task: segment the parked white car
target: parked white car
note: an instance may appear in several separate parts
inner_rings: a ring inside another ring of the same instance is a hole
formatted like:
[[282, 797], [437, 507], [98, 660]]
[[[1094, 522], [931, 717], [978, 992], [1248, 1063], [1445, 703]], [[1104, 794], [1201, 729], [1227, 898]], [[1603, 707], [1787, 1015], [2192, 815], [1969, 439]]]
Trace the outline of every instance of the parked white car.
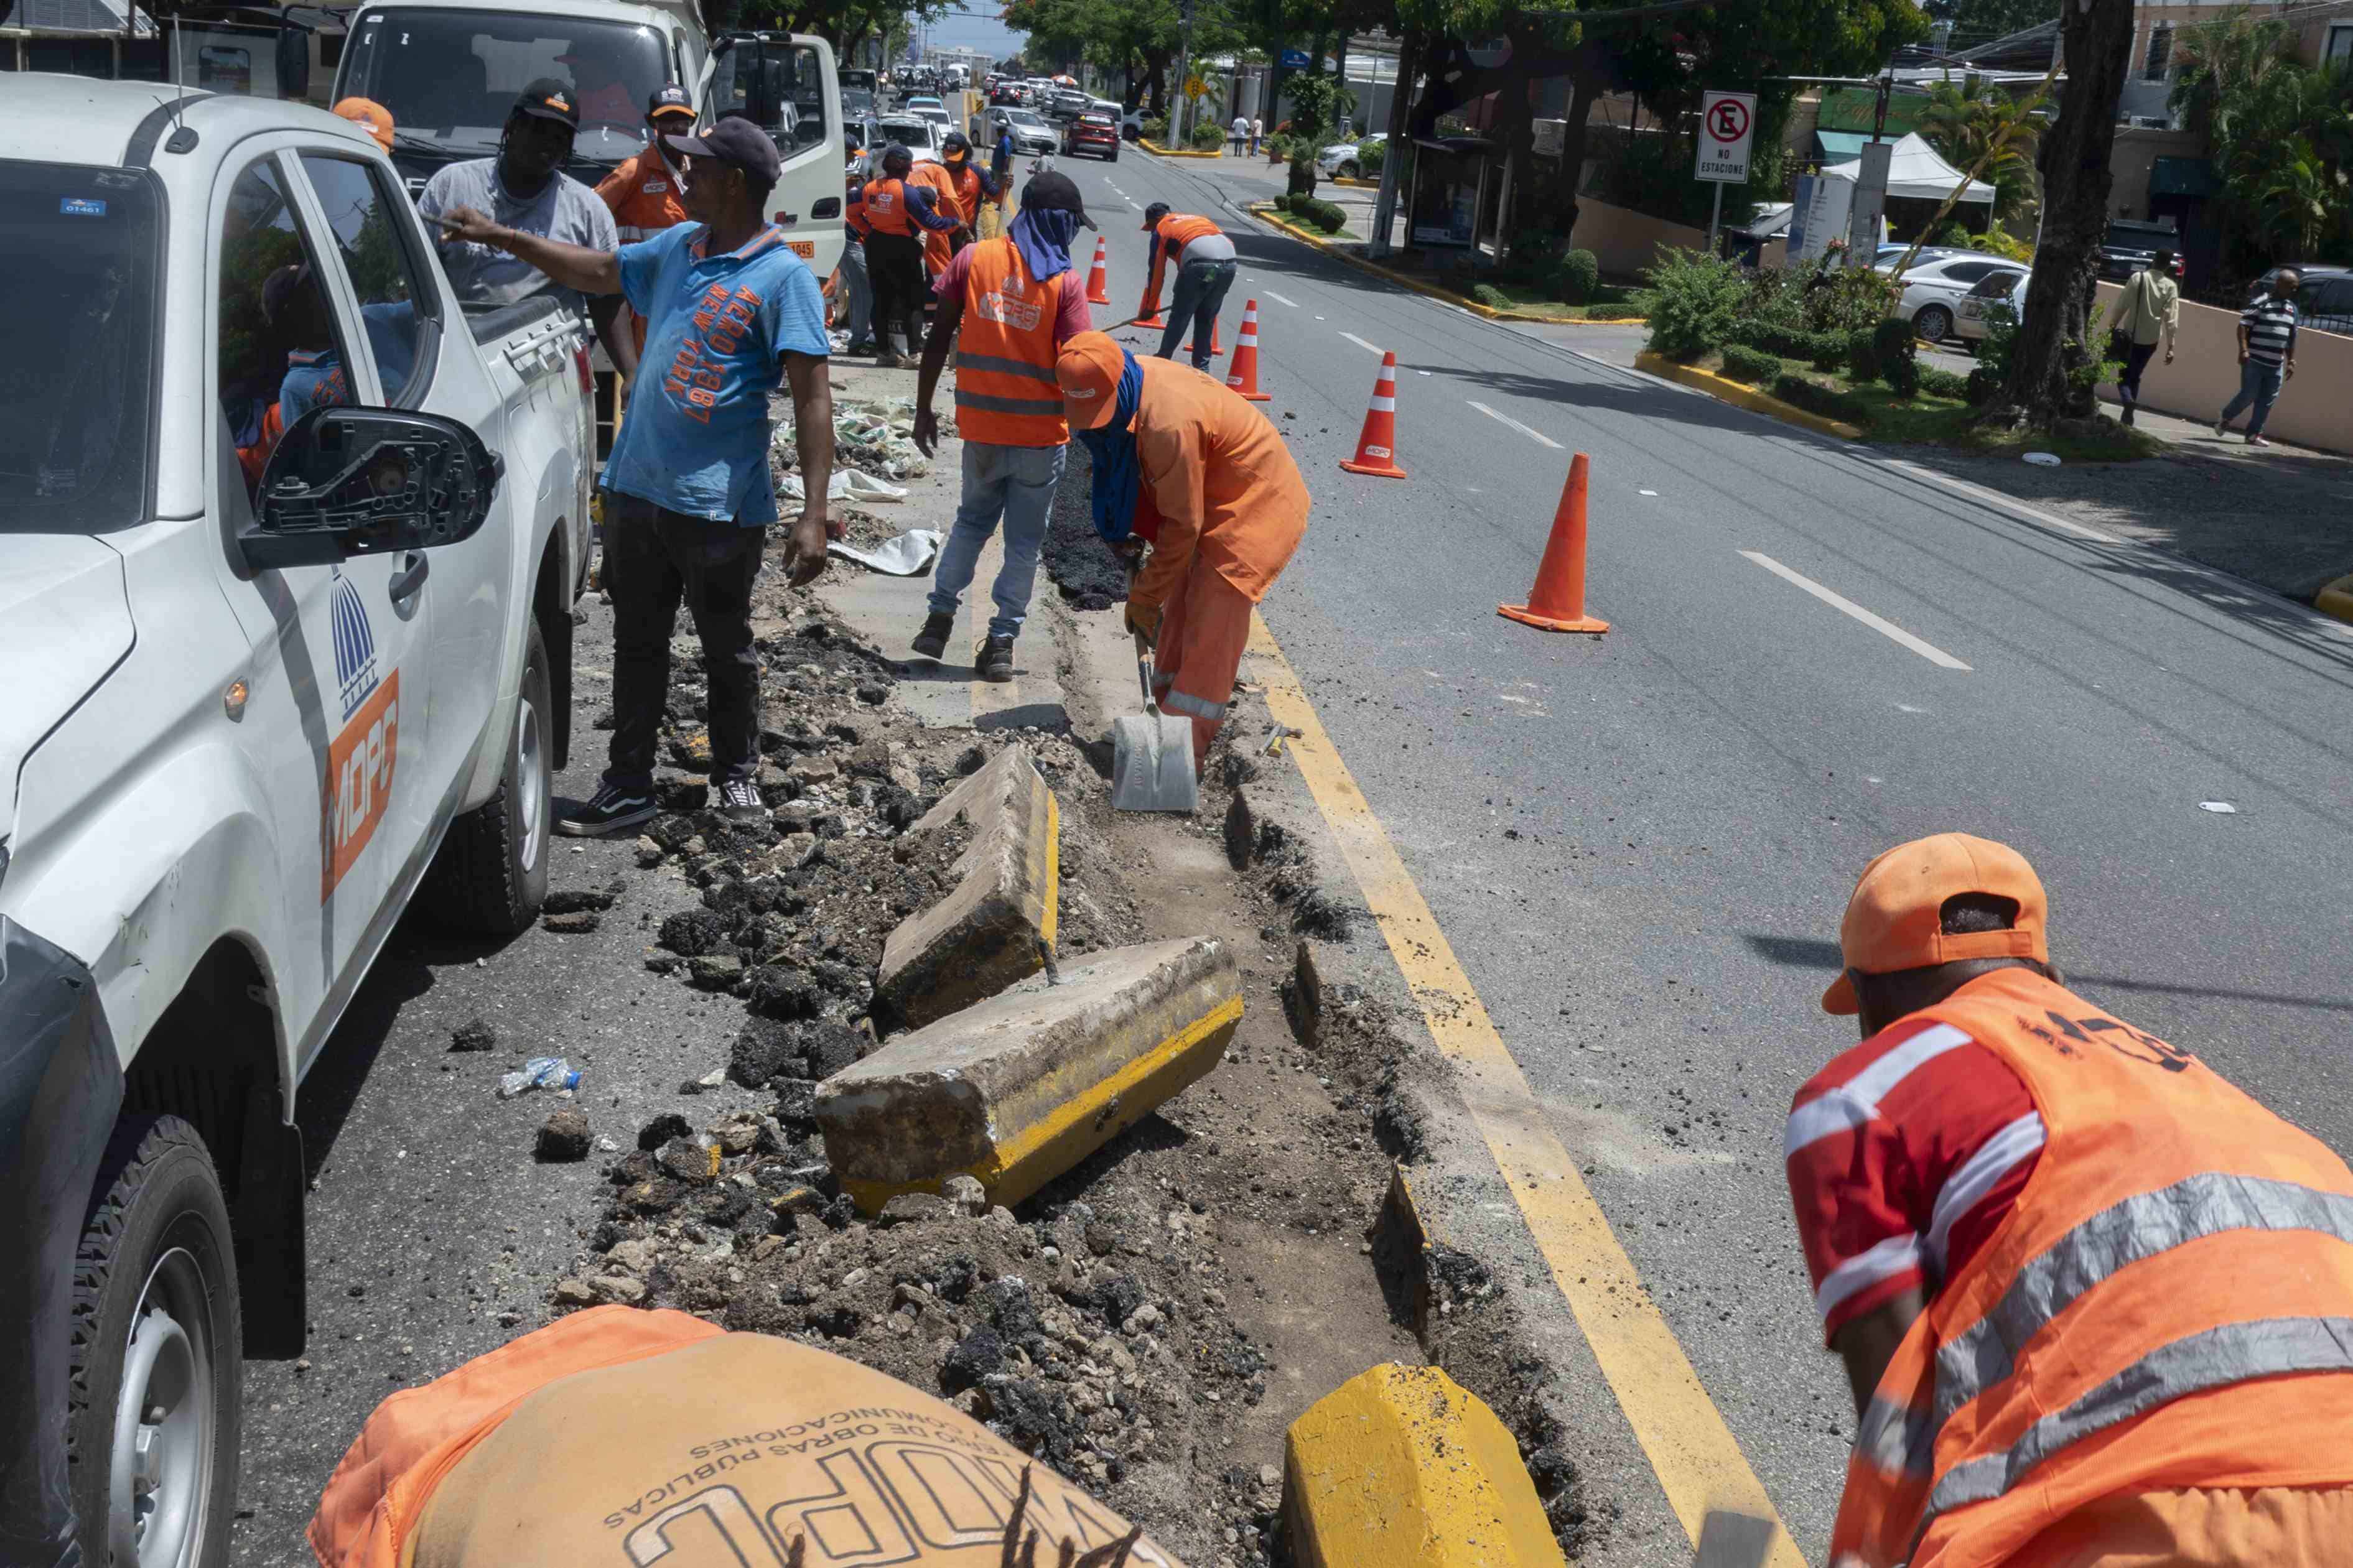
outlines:
[[1975, 345], [1988, 335], [1988, 310], [1994, 304], [2006, 299], [2017, 319], [2022, 320], [2030, 273], [2019, 270], [2012, 275], [1990, 274], [1978, 282], [1957, 303], [1953, 333], [1968, 352], [1975, 353]]
[[0, 181], [14, 319], [0, 344], [0, 1103], [19, 1108], [0, 1131], [1, 1321], [20, 1543], [78, 1541], [82, 1563], [223, 1563], [237, 1504], [244, 1355], [292, 1358], [304, 1348], [304, 1156], [295, 1094], [412, 900], [457, 927], [511, 936], [534, 921], [548, 884], [552, 778], [569, 745], [572, 610], [588, 561], [591, 468], [586, 332], [572, 309], [547, 294], [476, 315], [461, 307], [393, 163], [357, 126], [299, 101], [180, 91], [160, 84], [19, 73], [0, 100]]
[[[1917, 336], [1935, 342], [1954, 335], [1961, 301], [1979, 285], [2002, 279], [2023, 279], [2027, 271], [2018, 264], [1972, 252], [1958, 252], [1916, 262], [1903, 273], [1898, 314], [1913, 323]], [[1995, 287], [1992, 294], [1998, 298], [2007, 289]]]
[[1317, 157], [1318, 167], [1325, 177], [1355, 179], [1362, 176], [1365, 154], [1386, 144], [1384, 137], [1367, 137], [1358, 142], [1334, 143], [1324, 148]]

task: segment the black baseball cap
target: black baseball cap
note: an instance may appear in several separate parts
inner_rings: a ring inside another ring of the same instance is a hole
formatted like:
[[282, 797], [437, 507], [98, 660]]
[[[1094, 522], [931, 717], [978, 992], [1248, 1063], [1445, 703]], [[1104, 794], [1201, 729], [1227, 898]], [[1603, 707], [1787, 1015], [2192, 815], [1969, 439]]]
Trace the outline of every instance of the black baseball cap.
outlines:
[[668, 84], [656, 90], [648, 100], [646, 114], [649, 121], [670, 115], [681, 114], [692, 121], [696, 111], [691, 97], [685, 89], [676, 84]]
[[698, 136], [667, 135], [660, 139], [671, 152], [691, 157], [702, 158], [744, 170], [759, 182], [773, 186], [780, 175], [781, 159], [773, 140], [750, 120], [733, 115], [721, 118], [711, 129]]
[[570, 85], [557, 79], [550, 77], [534, 79], [524, 89], [516, 100], [513, 111], [562, 123], [577, 132], [579, 121], [575, 96]]
[[1156, 202], [1147, 206], [1145, 212], [1142, 228], [1147, 231], [1152, 229], [1173, 210], [1168, 203]]
[[1065, 211], [1075, 214], [1081, 226], [1092, 228], [1097, 227], [1086, 215], [1078, 187], [1069, 176], [1049, 170], [1034, 175], [1023, 189], [1020, 197], [1021, 207]]

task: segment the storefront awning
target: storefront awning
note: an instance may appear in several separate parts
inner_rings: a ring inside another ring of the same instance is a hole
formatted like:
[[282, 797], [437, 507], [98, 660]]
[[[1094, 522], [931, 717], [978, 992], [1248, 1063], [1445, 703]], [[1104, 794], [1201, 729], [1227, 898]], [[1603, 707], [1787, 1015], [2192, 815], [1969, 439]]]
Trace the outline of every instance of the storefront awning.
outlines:
[[1862, 148], [1871, 141], [1871, 136], [1866, 132], [1817, 130], [1814, 133], [1817, 158], [1825, 164], [1849, 162], [1861, 156]]

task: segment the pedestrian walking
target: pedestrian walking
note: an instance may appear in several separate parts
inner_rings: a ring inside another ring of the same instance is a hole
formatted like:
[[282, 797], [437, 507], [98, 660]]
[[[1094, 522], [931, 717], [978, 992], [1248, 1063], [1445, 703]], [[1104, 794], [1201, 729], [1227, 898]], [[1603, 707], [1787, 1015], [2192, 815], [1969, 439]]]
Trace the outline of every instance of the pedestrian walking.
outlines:
[[1219, 381], [1182, 371], [1161, 357], [1139, 359], [1103, 332], [1087, 332], [1067, 343], [1055, 367], [1072, 427], [1088, 447], [1092, 467], [1092, 510], [1095, 528], [1115, 551], [1134, 561], [1139, 530], [1149, 531], [1151, 553], [1130, 584], [1125, 617], [1127, 627], [1155, 648], [1155, 692], [1163, 711], [1189, 717], [1197, 777], [1228, 711], [1254, 610], [1294, 553], [1305, 530], [1311, 497], [1281, 434], [1257, 409]]
[[1193, 330], [1191, 355], [1194, 368], [1206, 372], [1210, 363], [1216, 320], [1238, 268], [1234, 246], [1215, 222], [1196, 215], [1174, 214], [1166, 203], [1153, 203], [1145, 211], [1143, 231], [1150, 235], [1148, 262], [1150, 271], [1142, 314], [1147, 318], [1158, 307], [1165, 270], [1176, 272], [1174, 294], [1158, 357], [1171, 359], [1189, 325]]
[[879, 367], [900, 367], [911, 363], [894, 349], [893, 333], [902, 330], [909, 355], [921, 352], [924, 288], [923, 237], [934, 231], [954, 229], [955, 220], [935, 211], [930, 192], [908, 182], [913, 156], [905, 145], [892, 142], [882, 151], [881, 178], [867, 182], [853, 197], [849, 207], [867, 228], [866, 254], [873, 297], [873, 330]]
[[711, 775], [723, 816], [749, 823], [766, 815], [753, 776], [758, 763], [760, 658], [753, 644], [750, 603], [769, 524], [779, 516], [769, 466], [769, 395], [788, 381], [806, 501], [786, 543], [785, 563], [793, 584], [811, 582], [825, 567], [833, 426], [819, 282], [766, 216], [781, 163], [775, 142], [750, 120], [728, 117], [700, 136], [664, 138], [681, 163], [691, 221], [617, 250], [595, 250], [512, 229], [469, 207], [455, 208], [438, 220], [448, 237], [511, 256], [564, 286], [596, 296], [623, 294], [648, 322], [647, 374], [632, 381], [628, 412], [601, 479], [607, 490], [605, 582], [614, 605], [613, 731], [607, 768], [596, 795], [557, 822], [558, 832], [589, 837], [633, 828], [654, 816], [653, 766], [668, 691], [672, 629], [681, 601], [693, 617], [707, 668]]
[[[653, 92], [645, 110], [646, 148], [618, 165], [594, 188], [613, 216], [619, 244], [638, 244], [688, 220], [678, 168], [662, 142], [665, 134], [690, 134], [697, 116], [690, 96], [684, 88], [670, 83]], [[634, 381], [646, 340], [646, 321], [624, 305], [628, 362], [616, 355], [616, 367], [626, 380]]]
[[1070, 434], [1054, 366], [1063, 344], [1091, 328], [1084, 288], [1070, 255], [1079, 227], [1093, 227], [1073, 181], [1051, 170], [1030, 178], [1007, 236], [969, 246], [953, 258], [935, 287], [936, 313], [919, 374], [913, 439], [928, 457], [939, 439], [932, 403], [951, 342], [957, 342], [955, 400], [963, 448], [962, 496], [955, 521], [935, 566], [925, 621], [911, 645], [920, 656], [941, 658], [982, 548], [1002, 522], [1005, 555], [992, 589], [994, 612], [974, 660], [982, 679], [1005, 682], [1014, 677], [1014, 646], [1025, 622], [1052, 501], [1065, 465]]
[[1844, 1360], [1860, 1423], [1828, 1554], [1840, 1565], [2168, 1563], [2232, 1568], [2339, 1563], [2353, 1534], [2353, 1171], [2323, 1142], [2274, 1114], [2187, 1051], [2109, 1014], [2064, 987], [2048, 956], [2046, 891], [2025, 858], [2003, 844], [1950, 832], [1893, 847], [1862, 870], [1840, 930], [1842, 972], [1820, 999], [1826, 1013], [1857, 1017], [1863, 1038], [1799, 1090], [1786, 1127], [1785, 1159], [1799, 1235], [1828, 1346]]
[[1234, 154], [1239, 155], [1243, 154], [1249, 138], [1250, 123], [1246, 117], [1238, 114], [1232, 121], [1229, 129], [1229, 140]]
[[2294, 299], [2301, 276], [2293, 267], [2277, 269], [2266, 295], [2249, 305], [2242, 313], [2237, 331], [2242, 378], [2241, 390], [2226, 404], [2215, 426], [2217, 436], [2229, 434], [2231, 422], [2243, 408], [2253, 407], [2245, 438], [2251, 446], [2267, 447], [2273, 444], [2262, 433], [2272, 405], [2294, 372], [2298, 317]]
[[1253, 116], [1250, 122], [1250, 139], [1249, 154], [1253, 158], [1257, 155], [1263, 134], [1263, 118]]
[[2174, 363], [2178, 335], [2179, 289], [2173, 275], [2174, 252], [2168, 249], [2155, 252], [2147, 267], [2129, 279], [2102, 314], [2099, 331], [2119, 331], [2126, 338], [2124, 369], [2117, 382], [2122, 408], [2121, 424], [2134, 425], [2144, 370], [2162, 341], [2167, 365]]

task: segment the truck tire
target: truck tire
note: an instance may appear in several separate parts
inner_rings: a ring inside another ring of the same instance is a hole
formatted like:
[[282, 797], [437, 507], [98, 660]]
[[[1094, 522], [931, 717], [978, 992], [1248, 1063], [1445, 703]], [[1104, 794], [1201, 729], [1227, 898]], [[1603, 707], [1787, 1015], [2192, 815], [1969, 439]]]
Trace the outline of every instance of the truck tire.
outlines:
[[74, 1268], [68, 1436], [70, 1485], [82, 1561], [92, 1565], [169, 1564], [171, 1568], [216, 1568], [227, 1563], [239, 1469], [242, 1381], [240, 1306], [227, 1212], [209, 1151], [194, 1127], [176, 1116], [129, 1118], [118, 1125], [100, 1166]]
[[522, 692], [498, 789], [489, 801], [454, 820], [429, 874], [424, 897], [429, 910], [448, 925], [485, 935], [512, 936], [530, 927], [537, 918], [547, 890], [549, 842], [553, 821], [552, 771], [555, 730], [549, 658], [536, 620], [528, 628]]

